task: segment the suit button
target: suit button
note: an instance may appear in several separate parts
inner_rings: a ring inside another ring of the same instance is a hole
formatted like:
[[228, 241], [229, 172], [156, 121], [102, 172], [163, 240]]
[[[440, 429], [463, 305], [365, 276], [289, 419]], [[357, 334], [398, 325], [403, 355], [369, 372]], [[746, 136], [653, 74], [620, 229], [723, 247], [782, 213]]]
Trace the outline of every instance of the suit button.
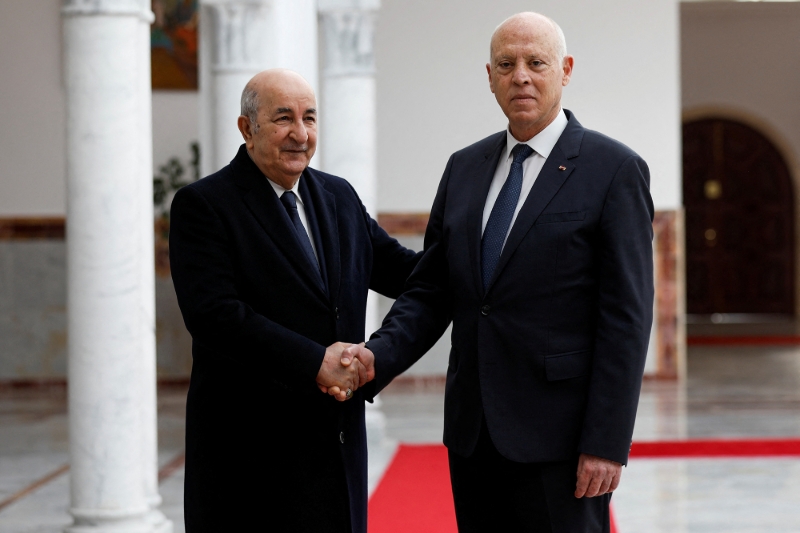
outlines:
[[336, 320], [339, 320], [340, 318], [338, 307], [335, 307], [334, 311], [335, 313]]
[[488, 316], [491, 308], [489, 305], [483, 305], [480, 309], [481, 314], [484, 316]]
[[344, 444], [345, 440], [344, 439], [344, 433], [342, 430], [339, 435], [339, 440], [341, 444]]

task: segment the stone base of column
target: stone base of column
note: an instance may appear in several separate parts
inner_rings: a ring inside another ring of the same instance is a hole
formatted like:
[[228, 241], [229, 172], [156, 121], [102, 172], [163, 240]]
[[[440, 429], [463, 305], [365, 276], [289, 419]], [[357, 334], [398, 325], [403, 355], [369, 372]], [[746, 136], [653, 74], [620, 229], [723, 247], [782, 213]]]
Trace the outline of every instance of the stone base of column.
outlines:
[[154, 533], [173, 533], [173, 524], [159, 509], [163, 499], [157, 494], [155, 498], [153, 498], [148, 502], [150, 505], [150, 510], [144, 519], [151, 525], [151, 531]]
[[113, 523], [101, 523], [90, 525], [73, 525], [64, 530], [65, 533], [153, 533], [153, 528], [149, 525]]
[[153, 533], [153, 526], [146, 520], [147, 510], [143, 510], [139, 512], [123, 511], [115, 511], [100, 509], [87, 510], [83, 509], [71, 509], [70, 512], [75, 519], [75, 523], [65, 529], [63, 533]]

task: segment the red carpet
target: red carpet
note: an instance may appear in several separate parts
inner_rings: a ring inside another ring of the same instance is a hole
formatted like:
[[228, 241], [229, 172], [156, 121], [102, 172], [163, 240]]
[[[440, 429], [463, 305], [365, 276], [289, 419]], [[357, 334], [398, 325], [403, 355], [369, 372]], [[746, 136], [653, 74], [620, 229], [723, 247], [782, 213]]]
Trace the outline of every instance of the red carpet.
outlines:
[[456, 533], [457, 529], [450, 485], [447, 452], [443, 445], [429, 445], [419, 446], [401, 445], [369, 502], [368, 533]]
[[[369, 533], [457, 533], [449, 476], [446, 447], [440, 445], [401, 445], [369, 503]], [[800, 439], [760, 439], [734, 440], [716, 439], [706, 440], [634, 442], [630, 454], [632, 458], [707, 458], [800, 456]], [[619, 533], [612, 507], [611, 518], [611, 533]]]
[[[401, 445], [369, 502], [369, 512], [368, 529], [369, 533], [457, 533], [457, 529], [450, 485], [447, 452], [443, 445], [427, 445], [421, 446]], [[618, 533], [612, 511], [611, 516], [611, 533]]]
[[767, 439], [729, 440], [716, 439], [708, 440], [667, 441], [651, 442], [633, 442], [630, 455], [633, 458], [669, 458], [732, 457], [765, 457], [788, 456], [800, 456], [800, 439]]

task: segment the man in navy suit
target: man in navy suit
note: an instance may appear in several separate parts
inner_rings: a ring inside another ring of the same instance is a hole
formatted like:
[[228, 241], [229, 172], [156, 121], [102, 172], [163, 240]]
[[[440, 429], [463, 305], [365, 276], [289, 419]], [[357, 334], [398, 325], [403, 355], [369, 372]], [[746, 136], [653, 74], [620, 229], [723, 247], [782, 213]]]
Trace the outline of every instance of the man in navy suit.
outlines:
[[348, 347], [341, 360], [346, 365], [357, 359], [375, 373], [375, 382], [366, 389], [373, 395], [422, 356], [453, 322], [452, 343], [446, 382], [444, 442], [448, 448], [452, 486], [459, 532], [514, 531], [566, 533], [609, 532], [609, 501], [628, 456], [652, 319], [653, 291], [652, 238], [653, 205], [649, 192], [649, 171], [644, 161], [629, 148], [601, 134], [583, 128], [574, 115], [561, 107], [562, 88], [568, 84], [574, 66], [561, 30], [549, 17], [523, 12], [504, 21], [493, 34], [488, 75], [491, 89], [508, 120], [509, 127], [451, 155], [440, 183], [426, 231], [424, 255], [382, 326], [364, 347]]
[[[287, 70], [270, 70], [255, 76], [244, 89], [238, 124], [246, 143], [227, 167], [178, 191], [171, 208], [170, 256], [173, 280], [185, 323], [193, 339], [193, 365], [187, 405], [185, 494], [185, 520], [187, 533], [255, 532], [260, 531], [366, 533], [367, 459], [363, 393], [357, 390], [360, 367], [344, 368], [339, 362], [344, 343], [363, 342], [368, 288], [396, 298], [419, 258], [386, 234], [368, 214], [351, 186], [345, 180], [307, 167], [316, 147], [317, 114], [314, 93], [304, 78]], [[335, 384], [345, 404], [319, 392]]]

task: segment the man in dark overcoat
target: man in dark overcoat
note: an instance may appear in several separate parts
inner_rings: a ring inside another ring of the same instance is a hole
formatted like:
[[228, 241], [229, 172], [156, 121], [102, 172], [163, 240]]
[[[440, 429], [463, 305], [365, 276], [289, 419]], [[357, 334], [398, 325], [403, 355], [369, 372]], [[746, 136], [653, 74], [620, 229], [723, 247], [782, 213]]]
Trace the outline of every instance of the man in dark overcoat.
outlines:
[[[366, 533], [367, 455], [363, 392], [358, 390], [360, 367], [343, 368], [338, 359], [345, 344], [363, 342], [368, 289], [396, 298], [417, 261], [417, 255], [388, 236], [368, 214], [354, 190], [344, 179], [308, 168], [317, 140], [317, 108], [313, 90], [298, 73], [273, 69], [256, 75], [244, 89], [238, 125], [245, 141], [229, 166], [178, 191], [171, 208], [170, 257], [174, 284], [185, 323], [193, 338], [193, 363], [187, 407], [185, 496], [185, 521], [187, 533], [282, 531], [318, 533]], [[345, 403], [319, 392], [335, 385]]]

